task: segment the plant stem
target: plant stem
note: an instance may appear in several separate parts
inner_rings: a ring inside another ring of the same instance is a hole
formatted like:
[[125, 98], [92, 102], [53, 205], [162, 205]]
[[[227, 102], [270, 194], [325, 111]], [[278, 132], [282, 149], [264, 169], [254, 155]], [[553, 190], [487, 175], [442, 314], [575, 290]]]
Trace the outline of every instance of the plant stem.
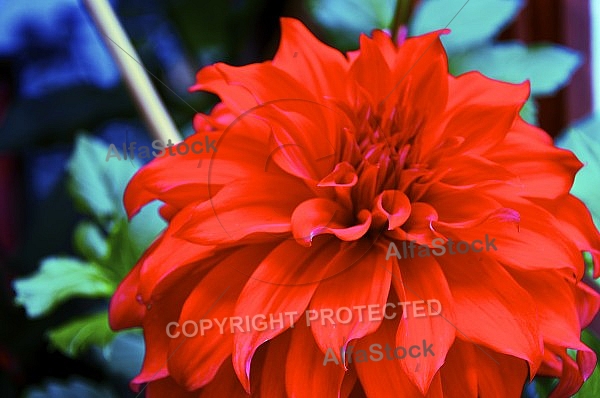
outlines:
[[166, 142], [170, 139], [174, 143], [181, 141], [181, 137], [175, 125], [166, 110], [151, 82], [141, 62], [137, 53], [107, 0], [82, 0], [86, 7], [120, 71], [128, 89], [136, 104], [153, 138]]
[[390, 29], [394, 42], [397, 42], [397, 38], [398, 32], [401, 26], [408, 24], [409, 19], [411, 15], [414, 4], [414, 0], [397, 0], [393, 19], [391, 24]]

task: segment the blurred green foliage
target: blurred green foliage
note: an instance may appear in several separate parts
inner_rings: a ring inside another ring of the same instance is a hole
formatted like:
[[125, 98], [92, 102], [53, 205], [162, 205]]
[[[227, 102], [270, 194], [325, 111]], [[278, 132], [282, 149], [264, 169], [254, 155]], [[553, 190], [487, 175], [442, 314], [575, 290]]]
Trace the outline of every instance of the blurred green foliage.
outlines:
[[[535, 98], [554, 94], [568, 83], [572, 75], [581, 64], [581, 56], [573, 50], [554, 44], [538, 44], [529, 46], [516, 42], [500, 42], [495, 39], [501, 32], [518, 14], [526, 2], [519, 0], [480, 0], [467, 2], [463, 0], [423, 0], [416, 8], [408, 24], [408, 35], [413, 36], [447, 28], [451, 30], [450, 34], [442, 36], [442, 41], [449, 57], [449, 69], [452, 74], [457, 75], [471, 71], [478, 71], [488, 77], [513, 83], [521, 83], [528, 79], [531, 83], [531, 97], [520, 114], [529, 123], [537, 124], [537, 110]], [[347, 2], [343, 0], [310, 0], [309, 4], [315, 18], [329, 29], [333, 43], [342, 48], [356, 47], [358, 42], [357, 33], [370, 31], [375, 28], [390, 28], [394, 10], [387, 1], [363, 2]]]
[[600, 143], [598, 139], [598, 133], [600, 130], [600, 115], [593, 115], [574, 124], [569, 128], [555, 140], [555, 144], [560, 147], [571, 150], [584, 165], [584, 166], [576, 175], [571, 193], [576, 196], [584, 202], [590, 211], [594, 220], [596, 227], [600, 229], [600, 196], [598, 193], [598, 176], [600, 176]]
[[[102, 298], [109, 299], [118, 285], [144, 251], [166, 225], [157, 212], [158, 204], [150, 205], [128, 222], [122, 202], [123, 193], [128, 182], [141, 165], [136, 161], [104, 162], [109, 146], [96, 138], [81, 135], [77, 138], [74, 152], [68, 163], [69, 178], [68, 183], [71, 194], [83, 213], [91, 218], [80, 222], [74, 232], [74, 245], [83, 259], [64, 256], [44, 259], [39, 270], [29, 277], [17, 279], [14, 283], [17, 303], [24, 306], [30, 318], [37, 318], [48, 314], [58, 306], [75, 297]], [[66, 355], [75, 356], [92, 344], [104, 346], [112, 340], [114, 333], [108, 327], [108, 314], [104, 311], [72, 320], [49, 332], [51, 342]]]

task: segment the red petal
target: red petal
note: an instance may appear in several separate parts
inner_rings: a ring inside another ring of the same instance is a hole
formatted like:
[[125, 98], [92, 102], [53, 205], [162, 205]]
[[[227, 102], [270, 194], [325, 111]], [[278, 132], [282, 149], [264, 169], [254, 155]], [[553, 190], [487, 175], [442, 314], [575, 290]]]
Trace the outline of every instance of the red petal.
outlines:
[[339, 157], [336, 132], [348, 125], [345, 114], [333, 107], [311, 101], [292, 98], [290, 99], [283, 99], [266, 104], [253, 112], [254, 116], [261, 119], [270, 128], [273, 141], [271, 155], [276, 164], [283, 170], [292, 175], [305, 179], [318, 181], [331, 172]]
[[[317, 286], [314, 282], [320, 280], [321, 276], [326, 270], [325, 264], [335, 253], [339, 246], [338, 241], [326, 239], [318, 239], [312, 247], [308, 248], [298, 245], [294, 240], [287, 240], [275, 249], [262, 261], [240, 294], [234, 315], [244, 317], [248, 316], [252, 319], [257, 316], [268, 317], [268, 327], [264, 330], [254, 330], [249, 333], [236, 333], [234, 340], [234, 347], [233, 361], [235, 370], [247, 391], [250, 387], [249, 380], [250, 362], [257, 348], [266, 341], [271, 339], [293, 326], [306, 308]], [[290, 259], [294, 260], [290, 268]], [[278, 320], [283, 319], [283, 324]]]
[[191, 243], [177, 238], [172, 235], [182, 224], [186, 217], [186, 213], [179, 213], [171, 222], [162, 236], [149, 247], [138, 263], [141, 267], [138, 291], [140, 298], [145, 302], [149, 302], [156, 289], [165, 284], [161, 289], [169, 288], [167, 281], [174, 283], [181, 277], [185, 277], [191, 266], [202, 260], [206, 260], [201, 267], [195, 267], [195, 271], [206, 269], [219, 259], [213, 258], [215, 253], [214, 246], [203, 246]]
[[[251, 371], [253, 376], [259, 373], [260, 377], [258, 388], [252, 387], [255, 394], [258, 390], [258, 396], [265, 397], [286, 397], [286, 391], [285, 379], [286, 371], [286, 361], [288, 354], [292, 329], [289, 329], [277, 337], [261, 346], [254, 357]], [[266, 346], [266, 354], [260, 362], [261, 372], [257, 373], [254, 368], [262, 349]]]
[[321, 180], [318, 184], [319, 187], [350, 187], [355, 186], [358, 180], [358, 177], [354, 168], [350, 163], [345, 161], [340, 163], [336, 164], [334, 170], [328, 175]]
[[231, 361], [225, 361], [213, 381], [201, 390], [199, 398], [248, 398], [250, 397], [241, 386], [231, 365]]
[[[448, 32], [446, 29], [420, 36], [407, 39], [399, 49], [399, 54], [396, 58], [391, 81], [395, 84], [386, 94], [390, 109], [396, 107], [395, 103], [400, 101], [400, 109], [404, 110], [402, 115], [405, 126], [417, 126], [421, 127], [423, 123], [430, 125], [435, 125], [437, 120], [444, 112], [448, 98], [448, 64], [447, 57], [439, 36]], [[432, 138], [427, 134], [417, 134], [417, 142], [422, 141], [427, 142]], [[427, 127], [421, 131], [430, 131]], [[398, 101], [393, 100], [398, 97]]]
[[504, 141], [489, 151], [487, 158], [503, 166], [510, 172], [518, 176], [520, 183], [519, 187], [509, 186], [500, 187], [495, 190], [499, 196], [508, 197], [516, 195], [524, 197], [534, 197], [555, 199], [568, 193], [572, 186], [575, 174], [582, 166], [581, 162], [569, 151], [554, 147], [540, 138], [534, 127], [516, 122], [510, 133], [506, 135]]
[[[363, 34], [360, 35], [360, 45], [361, 51], [359, 56], [353, 63], [350, 69], [349, 76], [349, 80], [364, 89], [360, 91], [369, 97], [368, 100], [371, 104], [375, 105], [389, 95], [393, 86], [390, 73], [390, 69], [377, 44]], [[375, 69], [378, 73], [372, 73]], [[347, 87], [352, 87], [352, 84]]]
[[300, 22], [291, 18], [281, 18], [281, 42], [273, 61], [273, 65], [284, 70], [299, 81], [304, 83], [319, 98], [331, 97], [344, 98], [346, 81], [338, 77], [345, 76], [348, 67], [348, 63], [343, 54], [336, 49], [326, 45], [314, 37], [310, 31]]
[[434, 229], [433, 222], [438, 220], [438, 215], [436, 210], [430, 204], [419, 202], [414, 202], [411, 206], [411, 212], [409, 217], [401, 227], [385, 234], [392, 239], [397, 240], [401, 240], [414, 241], [419, 244], [431, 245], [434, 238], [444, 238], [444, 236]]
[[487, 106], [498, 106], [502, 107], [523, 106], [528, 97], [530, 90], [529, 83], [515, 84], [490, 79], [478, 72], [474, 71], [466, 73], [455, 78], [448, 74], [449, 84], [448, 109], [452, 109], [462, 107], [468, 104], [477, 104]]
[[148, 398], [162, 398], [166, 397], [175, 398], [193, 398], [198, 397], [199, 393], [198, 391], [192, 392], [186, 390], [179, 385], [170, 377], [167, 377], [162, 379], [150, 382], [147, 386], [145, 390], [145, 396]]
[[[268, 135], [262, 140], [258, 137], [246, 137], [239, 139], [239, 130], [245, 126], [241, 126], [228, 130], [226, 135], [221, 133], [207, 133], [210, 141], [218, 139], [216, 145], [218, 149], [216, 153], [205, 153], [197, 154], [190, 152], [185, 155], [169, 156], [167, 152], [162, 158], [156, 158], [139, 170], [129, 183], [124, 194], [124, 204], [130, 218], [138, 212], [144, 205], [156, 199], [180, 208], [194, 201], [207, 200], [216, 193], [221, 186], [234, 180], [264, 173], [264, 167], [269, 155], [267, 144]], [[190, 145], [197, 141], [205, 144], [205, 135], [199, 133], [191, 136], [184, 141]], [[258, 135], [259, 129], [254, 128], [251, 130]], [[193, 196], [188, 195], [191, 191], [195, 192]]]
[[151, 303], [147, 303], [147, 311], [143, 322], [144, 338], [146, 350], [142, 367], [139, 374], [131, 381], [132, 389], [144, 383], [160, 379], [166, 377], [168, 373], [167, 367], [170, 339], [166, 332], [168, 323], [178, 321], [182, 306], [191, 291], [197, 282], [197, 278], [189, 277], [180, 282], [177, 287], [161, 297], [154, 300]]
[[[287, 73], [268, 62], [257, 64], [252, 64], [239, 67], [230, 66], [222, 63], [218, 63], [204, 68], [197, 73], [197, 84], [191, 87], [190, 90], [202, 90], [212, 92], [218, 95], [226, 106], [235, 114], [239, 116], [245, 113], [250, 109], [271, 101], [290, 98], [290, 93], [294, 93], [294, 99], [315, 101], [315, 96], [303, 85]], [[269, 79], [264, 79], [260, 76], [269, 76]]]
[[342, 207], [349, 209], [353, 207], [352, 197], [353, 187], [358, 183], [358, 176], [353, 166], [345, 161], [336, 164], [334, 170], [317, 184], [318, 187], [333, 187], [333, 191], [335, 195], [336, 201], [338, 201]]
[[[457, 338], [447, 357], [446, 363], [441, 369], [444, 396], [455, 397], [473, 397], [480, 396], [485, 392], [490, 392], [499, 397], [520, 397], [528, 375], [528, 370], [526, 362], [515, 357], [499, 354], [485, 348], [478, 347]], [[497, 377], [500, 373], [504, 377]]]
[[381, 223], [384, 220], [388, 222], [388, 230], [392, 230], [400, 226], [409, 218], [411, 211], [411, 206], [410, 201], [406, 195], [403, 192], [395, 190], [385, 190], [376, 197], [374, 207], [372, 211], [375, 224]]
[[[462, 240], [468, 242], [478, 241], [483, 242], [484, 250], [479, 256], [494, 258], [502, 264], [516, 269], [525, 270], [553, 269], [558, 270], [569, 278], [581, 277], [584, 271], [580, 253], [575, 245], [559, 230], [552, 223], [552, 215], [539, 206], [511, 204], [512, 211], [520, 215], [517, 225], [508, 218], [491, 217], [484, 222], [474, 226], [459, 226], [455, 228], [449, 224], [435, 223], [436, 230], [454, 240]], [[487, 235], [489, 242], [495, 242], [486, 249], [485, 239]], [[511, 216], [509, 211], [505, 216]]]
[[146, 306], [137, 300], [138, 290], [140, 265], [136, 265], [121, 282], [113, 295], [111, 299], [109, 310], [109, 324], [112, 329], [116, 330], [134, 327], [142, 325], [143, 318], [146, 312]]
[[[423, 396], [409, 379], [401, 365], [401, 361], [394, 358], [389, 360], [385, 357], [378, 361], [356, 362], [356, 370], [363, 389], [368, 397], [382, 398], [395, 397], [420, 398]], [[384, 352], [382, 348], [386, 342], [393, 342], [397, 324], [397, 320], [389, 321], [384, 321], [376, 332], [365, 337], [357, 342], [354, 352], [358, 350], [364, 350], [370, 354], [371, 346], [383, 353]]]
[[[510, 273], [518, 284], [525, 287], [532, 296], [536, 298], [535, 307], [537, 314], [536, 319], [545, 343], [553, 344], [574, 349], [588, 349], [580, 340], [581, 329], [574, 294], [573, 284], [564, 279], [561, 275], [551, 271], [527, 272], [514, 271]], [[549, 285], [553, 289], [548, 289]]]
[[[347, 267], [345, 271], [321, 282], [315, 293], [310, 305], [310, 316], [317, 319], [310, 320], [310, 324], [317, 343], [322, 352], [326, 352], [328, 348], [333, 348], [339, 363], [345, 363], [340, 354], [340, 349], [345, 348], [350, 340], [357, 339], [375, 331], [381, 323], [374, 314], [372, 320], [364, 319], [367, 313], [365, 309], [354, 309], [355, 306], [362, 306], [373, 305], [380, 309], [384, 308], [389, 293], [392, 274], [391, 268], [385, 260], [385, 253], [383, 248], [376, 246], [371, 246], [367, 241], [359, 241], [350, 248], [340, 252], [334, 259], [332, 263], [333, 268], [340, 269]], [[326, 311], [336, 310], [345, 306], [352, 310], [352, 316], [349, 322], [345, 323], [337, 322], [333, 326], [325, 316], [320, 316]]]
[[[434, 356], [424, 356], [423, 352], [419, 358], [407, 357], [400, 361], [401, 365], [408, 377], [420, 390], [425, 395], [437, 371], [444, 363], [446, 355], [452, 344], [457, 333], [454, 316], [452, 295], [445, 276], [435, 259], [431, 257], [414, 259], [405, 259], [397, 261], [399, 265], [405, 292], [405, 297], [401, 297], [401, 301], [412, 303], [406, 306], [395, 339], [397, 346], [409, 347], [414, 345], [421, 346], [421, 343], [433, 346]], [[425, 308], [424, 313], [419, 313], [415, 303], [424, 301]], [[436, 308], [428, 304], [429, 299], [437, 299], [441, 308]], [[437, 312], [441, 310], [441, 315], [430, 315]], [[411, 371], [418, 367], [418, 372]]]
[[330, 364], [323, 366], [324, 362], [324, 354], [315, 343], [309, 327], [301, 320], [292, 332], [292, 337], [287, 357], [286, 370], [286, 378], [287, 396], [300, 398], [304, 397], [311, 398], [319, 396], [328, 397], [334, 397], [339, 395], [344, 375], [344, 371], [343, 367]]
[[579, 318], [579, 325], [583, 328], [587, 327], [597, 315], [600, 308], [600, 294], [595, 290], [582, 282], [578, 282], [575, 291], [575, 298], [577, 302], [577, 307]]
[[234, 182], [223, 188], [212, 200], [184, 209], [180, 212], [183, 219], [185, 213], [189, 218], [176, 234], [176, 236], [198, 244], [206, 245], [238, 242], [252, 234], [261, 233], [263, 237], [277, 238], [276, 234], [281, 234], [291, 230], [290, 220], [295, 207], [314, 194], [299, 180], [290, 176], [273, 175], [263, 172], [256, 176]]
[[[225, 359], [232, 355], [233, 337], [229, 321], [234, 312], [235, 305], [239, 295], [255, 268], [271, 250], [271, 245], [250, 245], [233, 252], [208, 273], [195, 287], [187, 298], [178, 321], [180, 326], [184, 327], [189, 338], [182, 333], [171, 341], [170, 348], [169, 370], [178, 383], [190, 390], [200, 388], [212, 380]], [[195, 327], [189, 326], [190, 321], [194, 323]]]
[[550, 395], [550, 398], [555, 398], [570, 397], [579, 390], [584, 381], [584, 379], [579, 370], [578, 363], [567, 354], [566, 349], [563, 349], [555, 353], [560, 356], [562, 365], [562, 372], [559, 378], [559, 382], [557, 386]]
[[494, 261], [488, 260], [482, 261], [481, 257], [475, 254], [453, 255], [440, 256], [437, 260], [441, 265], [448, 281], [454, 302], [457, 336], [470, 342], [491, 348], [495, 351], [520, 358], [529, 362], [532, 376], [536, 373], [542, 358], [542, 342], [535, 310], [535, 302], [527, 291], [518, 284], [501, 265]]
[[491, 161], [484, 157], [475, 155], [465, 155], [444, 157], [434, 166], [437, 172], [444, 174], [440, 181], [444, 184], [452, 187], [469, 188], [482, 188], [490, 185], [507, 184], [512, 184], [516, 186], [518, 179], [517, 175], [510, 172], [501, 165]]
[[480, 223], [487, 219], [498, 210], [503, 208], [502, 204], [479, 189], [454, 189], [439, 183], [431, 186], [427, 193], [420, 199], [433, 207], [438, 214], [439, 222], [455, 224], [465, 223], [465, 225], [475, 221]]
[[353, 241], [358, 239], [365, 235], [371, 224], [371, 214], [366, 210], [362, 210], [358, 215], [357, 225], [353, 225], [348, 211], [333, 200], [322, 198], [314, 198], [301, 203], [294, 211], [292, 215], [292, 232], [296, 240], [300, 243], [308, 246], [314, 237], [323, 234], [332, 234], [344, 241]]
[[571, 195], [567, 195], [562, 198], [562, 200], [544, 201], [539, 200], [535, 203], [540, 203], [552, 214], [556, 217], [557, 223], [556, 225], [559, 230], [564, 231], [564, 235], [569, 237], [577, 246], [580, 251], [589, 251], [593, 258], [594, 266], [594, 278], [600, 277], [600, 235], [593, 222], [590, 212], [582, 201]]

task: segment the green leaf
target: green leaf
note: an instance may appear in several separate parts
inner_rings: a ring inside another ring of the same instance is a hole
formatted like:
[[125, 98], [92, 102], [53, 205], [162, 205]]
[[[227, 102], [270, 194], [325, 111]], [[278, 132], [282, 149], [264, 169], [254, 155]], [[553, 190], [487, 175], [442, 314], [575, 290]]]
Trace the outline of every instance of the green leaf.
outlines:
[[144, 248], [141, 248], [136, 245], [130, 231], [128, 223], [126, 219], [119, 219], [113, 225], [109, 234], [108, 240], [109, 246], [109, 252], [107, 256], [100, 261], [100, 264], [109, 274], [110, 279], [117, 285], [133, 266], [140, 256]]
[[600, 115], [596, 115], [575, 124], [555, 140], [555, 144], [560, 147], [571, 150], [584, 165], [582, 169], [577, 172], [571, 192], [571, 193], [583, 201], [586, 205], [592, 214], [596, 227], [600, 229], [600, 197], [598, 194], [598, 178], [600, 175], [600, 142], [597, 137], [600, 137]]
[[584, 262], [586, 270], [586, 275], [587, 275], [591, 278], [593, 278], [593, 259], [592, 255], [588, 252], [583, 252], [583, 254]]
[[147, 206], [139, 212], [130, 223], [124, 218], [117, 219], [111, 227], [107, 238], [108, 248], [106, 256], [97, 261], [108, 273], [111, 280], [117, 285], [131, 269], [147, 248], [166, 224], [158, 215], [158, 203], [154, 203]]
[[558, 384], [558, 380], [556, 378], [548, 377], [538, 377], [540, 376], [534, 378], [535, 388], [538, 397], [543, 398], [549, 397], [551, 392], [556, 386]]
[[133, 217], [129, 223], [129, 234], [138, 253], [138, 256], [151, 244], [158, 235], [168, 224], [160, 217], [158, 210], [162, 203], [156, 201], [147, 205], [137, 214]]
[[531, 83], [531, 95], [536, 96], [551, 95], [567, 84], [573, 74], [582, 62], [579, 54], [573, 50], [556, 45], [533, 45], [529, 47], [517, 42], [505, 42], [497, 45], [484, 47], [468, 53], [450, 58], [450, 70], [455, 76], [466, 72], [476, 70], [491, 78], [513, 83], [521, 83], [529, 79]]
[[[584, 382], [583, 386], [581, 388], [573, 397], [577, 398], [600, 397], [600, 366], [596, 365], [594, 371], [588, 380]], [[595, 335], [591, 329], [582, 330], [582, 341], [598, 355], [600, 352], [600, 339]]]
[[101, 222], [106, 222], [117, 217], [124, 217], [125, 213], [122, 203], [123, 192], [128, 182], [140, 166], [137, 159], [119, 160], [115, 158], [111, 158], [106, 162], [109, 146], [98, 139], [83, 135], [77, 136], [75, 150], [68, 164], [68, 170], [70, 175], [69, 188], [77, 203], [85, 211], [93, 215]]
[[369, 33], [375, 28], [383, 29], [389, 27], [392, 21], [395, 8], [396, 0], [309, 0], [308, 5], [309, 9], [317, 21], [322, 25], [334, 31], [341, 36], [351, 37], [356, 43], [360, 33]]
[[600, 354], [600, 340], [594, 333], [591, 329], [584, 329], [582, 332], [582, 341], [595, 352]]
[[116, 335], [110, 328], [108, 322], [108, 316], [107, 312], [102, 312], [90, 316], [79, 318], [50, 331], [48, 335], [51, 343], [64, 354], [70, 357], [74, 357], [83, 352], [92, 345], [103, 347], [107, 346]]
[[142, 366], [145, 350], [144, 338], [141, 332], [134, 330], [135, 331], [118, 332], [115, 337], [107, 346], [102, 349], [96, 346], [92, 346], [91, 351], [92, 357], [96, 363], [110, 374], [123, 379], [129, 380], [135, 377], [140, 370]]
[[95, 215], [97, 220], [108, 230], [108, 237], [104, 239], [99, 228], [90, 223], [82, 223], [75, 232], [75, 244], [80, 253], [90, 260], [97, 262], [110, 271], [110, 279], [116, 284], [125, 276], [143, 252], [167, 224], [158, 214], [159, 201], [144, 207], [128, 224], [122, 201], [123, 194], [127, 184], [133, 175], [140, 167], [138, 161], [118, 160], [112, 157], [107, 163], [106, 158], [110, 146], [93, 137], [79, 136], [74, 153], [68, 167], [71, 175], [70, 188], [73, 195], [83, 208]]
[[86, 221], [77, 225], [74, 235], [74, 242], [76, 250], [86, 259], [92, 261], [97, 261], [108, 255], [108, 245], [101, 229], [95, 224]]
[[523, 5], [523, 0], [473, 0], [469, 1], [463, 0], [423, 0], [415, 11], [409, 27], [410, 36], [416, 36], [448, 27], [452, 32], [441, 39], [447, 51], [452, 54], [465, 51], [490, 41], [516, 16]]
[[72, 258], [60, 257], [51, 257], [43, 260], [40, 269], [30, 277], [18, 279], [14, 282], [14, 288], [16, 292], [15, 302], [25, 307], [28, 317], [33, 318], [44, 315], [61, 303], [73, 297], [110, 297], [116, 286], [106, 278], [103, 271], [95, 265]]
[[520, 116], [529, 123], [538, 126], [538, 108], [534, 98], [530, 97], [526, 102], [520, 112]]
[[596, 366], [593, 373], [588, 380], [584, 382], [583, 386], [581, 388], [572, 398], [585, 398], [600, 397], [600, 367]]
[[60, 381], [46, 381], [44, 388], [37, 388], [29, 389], [24, 395], [25, 398], [116, 398], [117, 396], [114, 392], [107, 387], [99, 386], [92, 382], [78, 377], [73, 377], [66, 382]]

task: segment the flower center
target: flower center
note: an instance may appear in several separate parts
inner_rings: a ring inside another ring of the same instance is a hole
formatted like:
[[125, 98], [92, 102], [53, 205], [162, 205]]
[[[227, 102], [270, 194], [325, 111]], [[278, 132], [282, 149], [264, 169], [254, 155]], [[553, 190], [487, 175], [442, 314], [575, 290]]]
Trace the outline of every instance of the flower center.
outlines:
[[[413, 186], [415, 182], [424, 182], [424, 178], [429, 175], [428, 165], [419, 163], [414, 150], [416, 137], [421, 123], [415, 123], [419, 118], [412, 117], [409, 124], [393, 109], [387, 115], [373, 112], [370, 107], [364, 107], [354, 114], [355, 126], [354, 132], [347, 132], [344, 151], [345, 159], [353, 168], [354, 173], [349, 173], [337, 181], [351, 181], [351, 176], [356, 176], [356, 183], [345, 192], [338, 191], [338, 198], [350, 206], [355, 217], [363, 210], [370, 210], [374, 215], [383, 200], [389, 206], [399, 200], [396, 196], [415, 202], [424, 193], [424, 189]], [[373, 220], [370, 232], [379, 235], [387, 226], [387, 222], [380, 217]], [[344, 198], [348, 194], [350, 201]]]

